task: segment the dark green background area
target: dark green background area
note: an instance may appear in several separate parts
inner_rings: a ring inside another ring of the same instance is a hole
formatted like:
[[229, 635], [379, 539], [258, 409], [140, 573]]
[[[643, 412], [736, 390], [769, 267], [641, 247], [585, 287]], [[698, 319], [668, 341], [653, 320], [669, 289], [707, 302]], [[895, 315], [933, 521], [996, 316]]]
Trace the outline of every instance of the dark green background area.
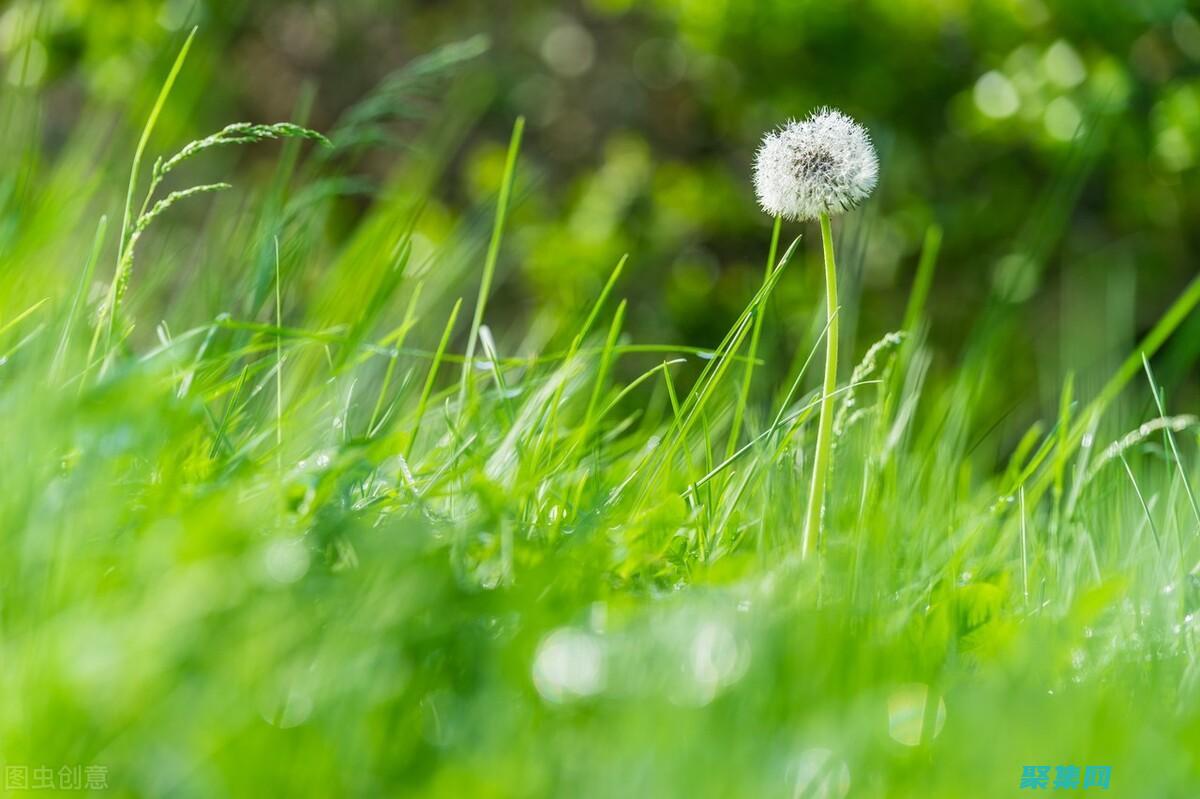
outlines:
[[[11, 89], [33, 39], [29, 83], [43, 91], [43, 138], [51, 144], [66, 138], [87, 112], [107, 113], [116, 157], [134, 140], [158, 86], [189, 26], [199, 25], [201, 38], [157, 134], [164, 149], [237, 119], [268, 121], [291, 118], [310, 103], [309, 124], [325, 131], [390, 72], [441, 44], [484, 33], [491, 50], [459, 70], [455, 83], [422, 100], [421, 116], [460, 118], [467, 133], [435, 187], [426, 234], [434, 248], [450, 233], [436, 224], [493, 198], [505, 139], [516, 115], [529, 118], [513, 237], [506, 242], [494, 324], [537, 307], [576, 308], [587, 302], [622, 253], [633, 255], [627, 283], [631, 327], [648, 339], [715, 343], [759, 281], [771, 222], [756, 209], [748, 172], [763, 130], [824, 104], [837, 105], [869, 126], [881, 153], [882, 181], [871, 203], [839, 225], [851, 356], [899, 323], [922, 241], [931, 223], [945, 229], [939, 272], [930, 300], [931, 338], [953, 360], [984, 315], [1000, 326], [988, 346], [1011, 347], [1013, 392], [1052, 410], [1060, 376], [1069, 364], [1093, 390], [1194, 273], [1200, 191], [1194, 178], [1200, 147], [1200, 13], [1181, 0], [1050, 2], [1039, 0], [879, 0], [870, 2], [693, 0], [552, 2], [203, 2], [70, 2], [12, 3], [3, 14], [4, 65]], [[804, 265], [781, 284], [775, 303], [787, 329], [809, 331], [821, 291], [813, 246]], [[416, 123], [396, 125], [394, 147], [378, 147], [357, 165], [361, 175], [383, 177], [416, 137]], [[1177, 381], [1190, 354], [1184, 341], [1162, 367], [1164, 380]], [[360, 196], [345, 202], [343, 225], [329, 225], [334, 241], [371, 200]], [[788, 353], [795, 342], [775, 339], [764, 346]], [[1035, 351], [1046, 375], [1027, 364]], [[816, 232], [788, 225], [789, 235]]]

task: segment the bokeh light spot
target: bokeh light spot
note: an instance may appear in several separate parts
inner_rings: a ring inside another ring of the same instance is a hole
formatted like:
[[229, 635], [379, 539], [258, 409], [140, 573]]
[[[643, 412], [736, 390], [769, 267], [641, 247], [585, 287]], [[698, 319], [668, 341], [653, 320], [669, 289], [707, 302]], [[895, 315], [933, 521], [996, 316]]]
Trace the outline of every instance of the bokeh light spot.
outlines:
[[281, 539], [272, 542], [268, 545], [264, 554], [264, 563], [267, 575], [274, 581], [283, 584], [293, 583], [302, 578], [309, 568], [310, 556], [304, 544], [299, 539]]
[[1043, 123], [1048, 134], [1055, 139], [1062, 141], [1072, 141], [1079, 131], [1082, 120], [1082, 116], [1074, 102], [1066, 97], [1059, 97], [1048, 103], [1043, 116]]
[[1018, 111], [1020, 103], [1017, 90], [1011, 81], [1000, 72], [993, 70], [982, 75], [976, 83], [973, 92], [974, 101], [979, 110], [988, 117], [999, 119], [1010, 117]]
[[538, 645], [532, 669], [532, 677], [535, 687], [544, 699], [557, 704], [597, 694], [603, 689], [605, 680], [604, 649], [600, 638], [589, 633], [569, 628], [555, 630]]
[[[928, 696], [928, 687], [920, 682], [901, 686], [891, 693], [887, 701], [889, 734], [892, 739], [905, 746], [918, 746], [922, 739]], [[936, 737], [941, 731], [944, 725], [946, 716], [946, 707], [943, 699], [939, 696], [934, 724], [931, 738]]]
[[544, 39], [541, 46], [541, 55], [548, 65], [556, 72], [565, 77], [577, 77], [587, 72], [593, 64], [595, 55], [594, 39], [586, 29], [574, 22], [564, 22], [551, 29]]
[[849, 767], [830, 750], [826, 748], [814, 748], [802, 751], [792, 764], [790, 771], [793, 788], [792, 799], [843, 799], [848, 795], [851, 783]]
[[1060, 39], [1052, 44], [1047, 50], [1043, 58], [1043, 68], [1048, 78], [1054, 83], [1065, 88], [1072, 88], [1083, 82], [1086, 77], [1086, 69], [1082, 60], [1074, 48], [1064, 40]]

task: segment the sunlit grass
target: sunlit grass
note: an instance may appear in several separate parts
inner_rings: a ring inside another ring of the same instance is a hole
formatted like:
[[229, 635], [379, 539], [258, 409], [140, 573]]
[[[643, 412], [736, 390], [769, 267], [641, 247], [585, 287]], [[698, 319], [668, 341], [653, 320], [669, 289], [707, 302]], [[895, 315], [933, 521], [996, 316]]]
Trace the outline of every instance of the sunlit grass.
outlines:
[[[129, 275], [133, 209], [116, 241], [100, 215], [118, 218], [125, 159], [89, 183], [81, 166], [96, 146], [85, 133], [32, 172], [4, 212], [12, 226], [0, 256], [0, 557], [0, 738], [5, 764], [105, 764], [113, 795], [744, 796], [1004, 796], [1016, 793], [1023, 765], [1110, 765], [1115, 796], [1185, 796], [1196, 786], [1200, 679], [1195, 663], [1200, 519], [1194, 512], [1196, 418], [1173, 415], [1170, 393], [1153, 383], [1151, 361], [1200, 301], [1200, 283], [1192, 283], [1094, 397], [1065, 379], [1058, 415], [1031, 429], [997, 469], [984, 405], [1010, 376], [987, 344], [1012, 321], [992, 305], [954, 364], [935, 372], [926, 311], [941, 233], [930, 230], [905, 319], [876, 347], [858, 346], [831, 393], [808, 368], [827, 331], [818, 296], [794, 366], [771, 359], [756, 344], [771, 291], [799, 267], [811, 232], [797, 224], [721, 342], [640, 342], [625, 302], [645, 264], [632, 252], [577, 312], [506, 312], [488, 299], [502, 280], [509, 205], [526, 196], [517, 121], [494, 206], [470, 217], [443, 248], [418, 255], [414, 232], [461, 118], [433, 120], [351, 229], [330, 233], [336, 200], [354, 190], [353, 155], [404, 99], [404, 89], [479, 53], [477, 41], [441, 51], [396, 76], [330, 133], [330, 150], [292, 137], [262, 180], [240, 180], [182, 229], [149, 229]], [[826, 396], [837, 407], [823, 533], [801, 559], [817, 414]], [[114, 283], [94, 286], [95, 264], [115, 254]], [[109, 336], [118, 287], [129, 278], [121, 325]], [[131, 209], [144, 154], [142, 140], [125, 209]]]

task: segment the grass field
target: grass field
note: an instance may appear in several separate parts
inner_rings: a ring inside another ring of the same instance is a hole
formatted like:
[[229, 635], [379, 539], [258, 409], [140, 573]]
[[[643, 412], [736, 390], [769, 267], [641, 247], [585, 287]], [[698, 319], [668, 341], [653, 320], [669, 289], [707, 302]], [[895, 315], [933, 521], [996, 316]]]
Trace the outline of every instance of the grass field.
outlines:
[[[60, 792], [72, 791], [59, 768], [80, 766], [112, 796], [751, 797], [946, 797], [1019, 795], [1026, 766], [1076, 766], [1081, 778], [1104, 766], [1114, 797], [1194, 797], [1200, 789], [1200, 714], [1197, 427], [1154, 373], [1200, 298], [1194, 281], [1101, 381], [1077, 380], [1047, 344], [1045, 362], [1012, 364], [996, 354], [1004, 336], [1039, 337], [1002, 298], [990, 298], [954, 360], [929, 345], [927, 300], [939, 291], [938, 229], [931, 229], [912, 278], [907, 312], [879, 342], [843, 343], [824, 523], [808, 557], [800, 557], [816, 431], [825, 319], [822, 296], [784, 303], [775, 289], [811, 270], [822, 252], [816, 227], [788, 223], [769, 261], [770, 219], [763, 219], [764, 282], [720, 341], [656, 341], [630, 324], [626, 298], [652, 264], [630, 252], [574, 311], [512, 305], [505, 242], [522, 234], [518, 211], [539, 189], [523, 166], [521, 119], [487, 171], [491, 204], [432, 222], [423, 209], [466, 131], [463, 114], [432, 121], [358, 216], [346, 216], [343, 201], [362, 192], [353, 167], [396, 103], [475, 51], [471, 42], [421, 60], [320, 134], [296, 124], [236, 126], [187, 147], [157, 130], [158, 112], [171, 113], [173, 75], [165, 80], [141, 140], [110, 140], [84, 124], [52, 152], [40, 145], [36, 94], [7, 98], [0, 219], [0, 758], [16, 772], [51, 767]], [[1038, 372], [1054, 407], [1012, 447], [991, 436], [1014, 371]], [[844, 216], [832, 230], [841, 247], [855, 221]], [[235, 156], [246, 147], [260, 156], [251, 169]]]

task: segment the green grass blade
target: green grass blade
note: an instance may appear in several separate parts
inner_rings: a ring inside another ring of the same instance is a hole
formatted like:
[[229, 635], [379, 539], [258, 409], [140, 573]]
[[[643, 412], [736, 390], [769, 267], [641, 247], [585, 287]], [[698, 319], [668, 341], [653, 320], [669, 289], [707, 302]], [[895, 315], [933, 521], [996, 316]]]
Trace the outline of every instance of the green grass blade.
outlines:
[[[760, 337], [763, 324], [765, 305], [755, 309], [755, 319], [748, 352], [748, 360], [743, 375], [743, 379], [735, 410], [726, 453], [727, 458], [737, 449], [746, 405], [748, 401], [752, 383]], [[781, 231], [782, 217], [775, 217], [764, 277], [764, 284], [770, 280], [776, 256]]]
[[411, 434], [405, 450], [405, 460], [410, 462], [413, 451], [435, 382], [439, 368], [444, 356], [458, 315], [462, 305], [462, 298], [457, 299], [447, 321], [426, 378], [418, 404]]
[[524, 117], [518, 117], [513, 128], [506, 159], [492, 232], [488, 247], [475, 308], [469, 332], [460, 388], [460, 415], [465, 408], [472, 383], [473, 358], [479, 329], [482, 324], [495, 273], [508, 209], [525, 122]]
[[85, 296], [92, 279], [102, 248], [107, 229], [108, 215], [102, 215], [98, 223], [91, 251], [82, 274], [71, 304], [51, 367], [51, 375], [56, 377], [60, 374], [69, 346], [71, 336], [85, 302]]
[[99, 328], [105, 327], [106, 350], [111, 344], [114, 322], [118, 310], [117, 306], [119, 288], [123, 280], [123, 271], [126, 267], [125, 255], [133, 222], [133, 206], [144, 153], [162, 110], [180, 73], [199, 28], [195, 26], [190, 33], [175, 60], [166, 80], [162, 86], [139, 139], [134, 155], [124, 207], [116, 265], [106, 304], [102, 310], [105, 320], [104, 325], [98, 325], [89, 353], [89, 364], [94, 356], [98, 342]]

